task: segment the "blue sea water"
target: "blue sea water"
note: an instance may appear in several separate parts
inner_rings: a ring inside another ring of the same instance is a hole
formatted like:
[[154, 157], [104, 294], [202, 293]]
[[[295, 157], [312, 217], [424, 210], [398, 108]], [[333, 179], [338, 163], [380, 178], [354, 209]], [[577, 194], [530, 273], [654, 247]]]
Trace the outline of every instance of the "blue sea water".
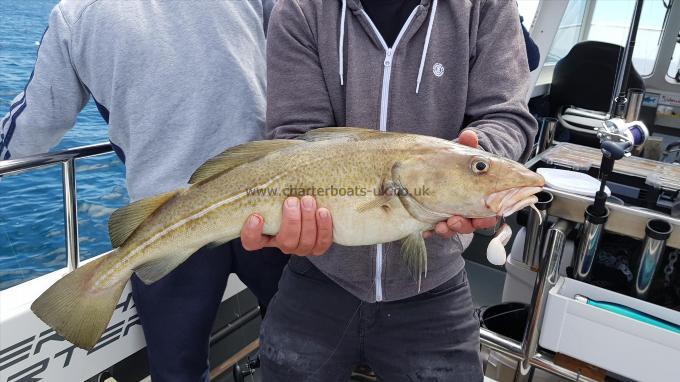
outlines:
[[[3, 177], [0, 181], [0, 290], [66, 266], [61, 168], [57, 165], [42, 169]], [[38, 49], [38, 44], [46, 27], [51, 9], [57, 4], [58, 0], [0, 0], [0, 117], [8, 112], [12, 101], [24, 88], [32, 72]], [[107, 220], [112, 211], [128, 202], [124, 178], [124, 167], [115, 155], [109, 154], [97, 157], [79, 160], [76, 167], [80, 245], [81, 258], [88, 258], [111, 249], [107, 232]], [[79, 115], [75, 126], [52, 151], [107, 141], [107, 127], [91, 100]]]

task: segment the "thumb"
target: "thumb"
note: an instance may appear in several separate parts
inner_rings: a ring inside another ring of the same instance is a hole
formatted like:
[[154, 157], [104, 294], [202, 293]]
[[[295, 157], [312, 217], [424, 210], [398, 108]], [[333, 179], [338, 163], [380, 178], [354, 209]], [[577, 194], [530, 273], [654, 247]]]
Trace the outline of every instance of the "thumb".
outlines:
[[478, 148], [478, 139], [477, 135], [474, 131], [470, 130], [465, 130], [459, 135], [458, 139], [458, 143], [474, 148]]

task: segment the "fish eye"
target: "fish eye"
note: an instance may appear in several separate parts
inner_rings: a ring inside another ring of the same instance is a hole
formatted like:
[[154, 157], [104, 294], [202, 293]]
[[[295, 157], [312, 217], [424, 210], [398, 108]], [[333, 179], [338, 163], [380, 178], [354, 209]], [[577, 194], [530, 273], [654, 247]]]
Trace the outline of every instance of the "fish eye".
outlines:
[[475, 174], [482, 174], [487, 172], [489, 168], [489, 165], [484, 160], [480, 159], [477, 159], [472, 162], [472, 169]]

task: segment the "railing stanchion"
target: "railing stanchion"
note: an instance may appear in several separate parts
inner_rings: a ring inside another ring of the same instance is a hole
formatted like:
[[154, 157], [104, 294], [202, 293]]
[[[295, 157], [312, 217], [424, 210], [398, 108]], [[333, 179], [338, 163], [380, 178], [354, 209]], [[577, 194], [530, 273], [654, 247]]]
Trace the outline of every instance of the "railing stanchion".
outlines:
[[78, 228], [76, 186], [75, 159], [92, 157], [113, 152], [111, 144], [107, 143], [100, 143], [87, 146], [78, 147], [54, 153], [45, 153], [17, 159], [0, 160], [0, 176], [10, 175], [58, 164], [62, 166], [63, 199], [64, 205], [65, 244], [67, 256], [67, 266], [70, 272], [79, 266], [79, 247]]
[[75, 169], [75, 164], [74, 157], [62, 162], [64, 207], [65, 237], [65, 242], [67, 257], [67, 265], [69, 272], [77, 268], [79, 264], [79, 251], [78, 226], [76, 188]]

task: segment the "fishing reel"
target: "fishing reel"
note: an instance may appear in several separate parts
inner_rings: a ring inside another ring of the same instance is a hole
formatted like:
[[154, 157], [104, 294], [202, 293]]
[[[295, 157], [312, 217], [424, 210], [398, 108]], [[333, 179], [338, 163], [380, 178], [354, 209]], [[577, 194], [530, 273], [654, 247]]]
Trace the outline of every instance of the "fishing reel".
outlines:
[[602, 145], [606, 142], [615, 142], [621, 144], [617, 146], [624, 150], [624, 155], [629, 156], [632, 150], [642, 146], [646, 141], [649, 136], [649, 131], [644, 123], [640, 121], [627, 122], [621, 118], [612, 118], [607, 120], [603, 121], [602, 126], [595, 129], [597, 131], [597, 135]]

